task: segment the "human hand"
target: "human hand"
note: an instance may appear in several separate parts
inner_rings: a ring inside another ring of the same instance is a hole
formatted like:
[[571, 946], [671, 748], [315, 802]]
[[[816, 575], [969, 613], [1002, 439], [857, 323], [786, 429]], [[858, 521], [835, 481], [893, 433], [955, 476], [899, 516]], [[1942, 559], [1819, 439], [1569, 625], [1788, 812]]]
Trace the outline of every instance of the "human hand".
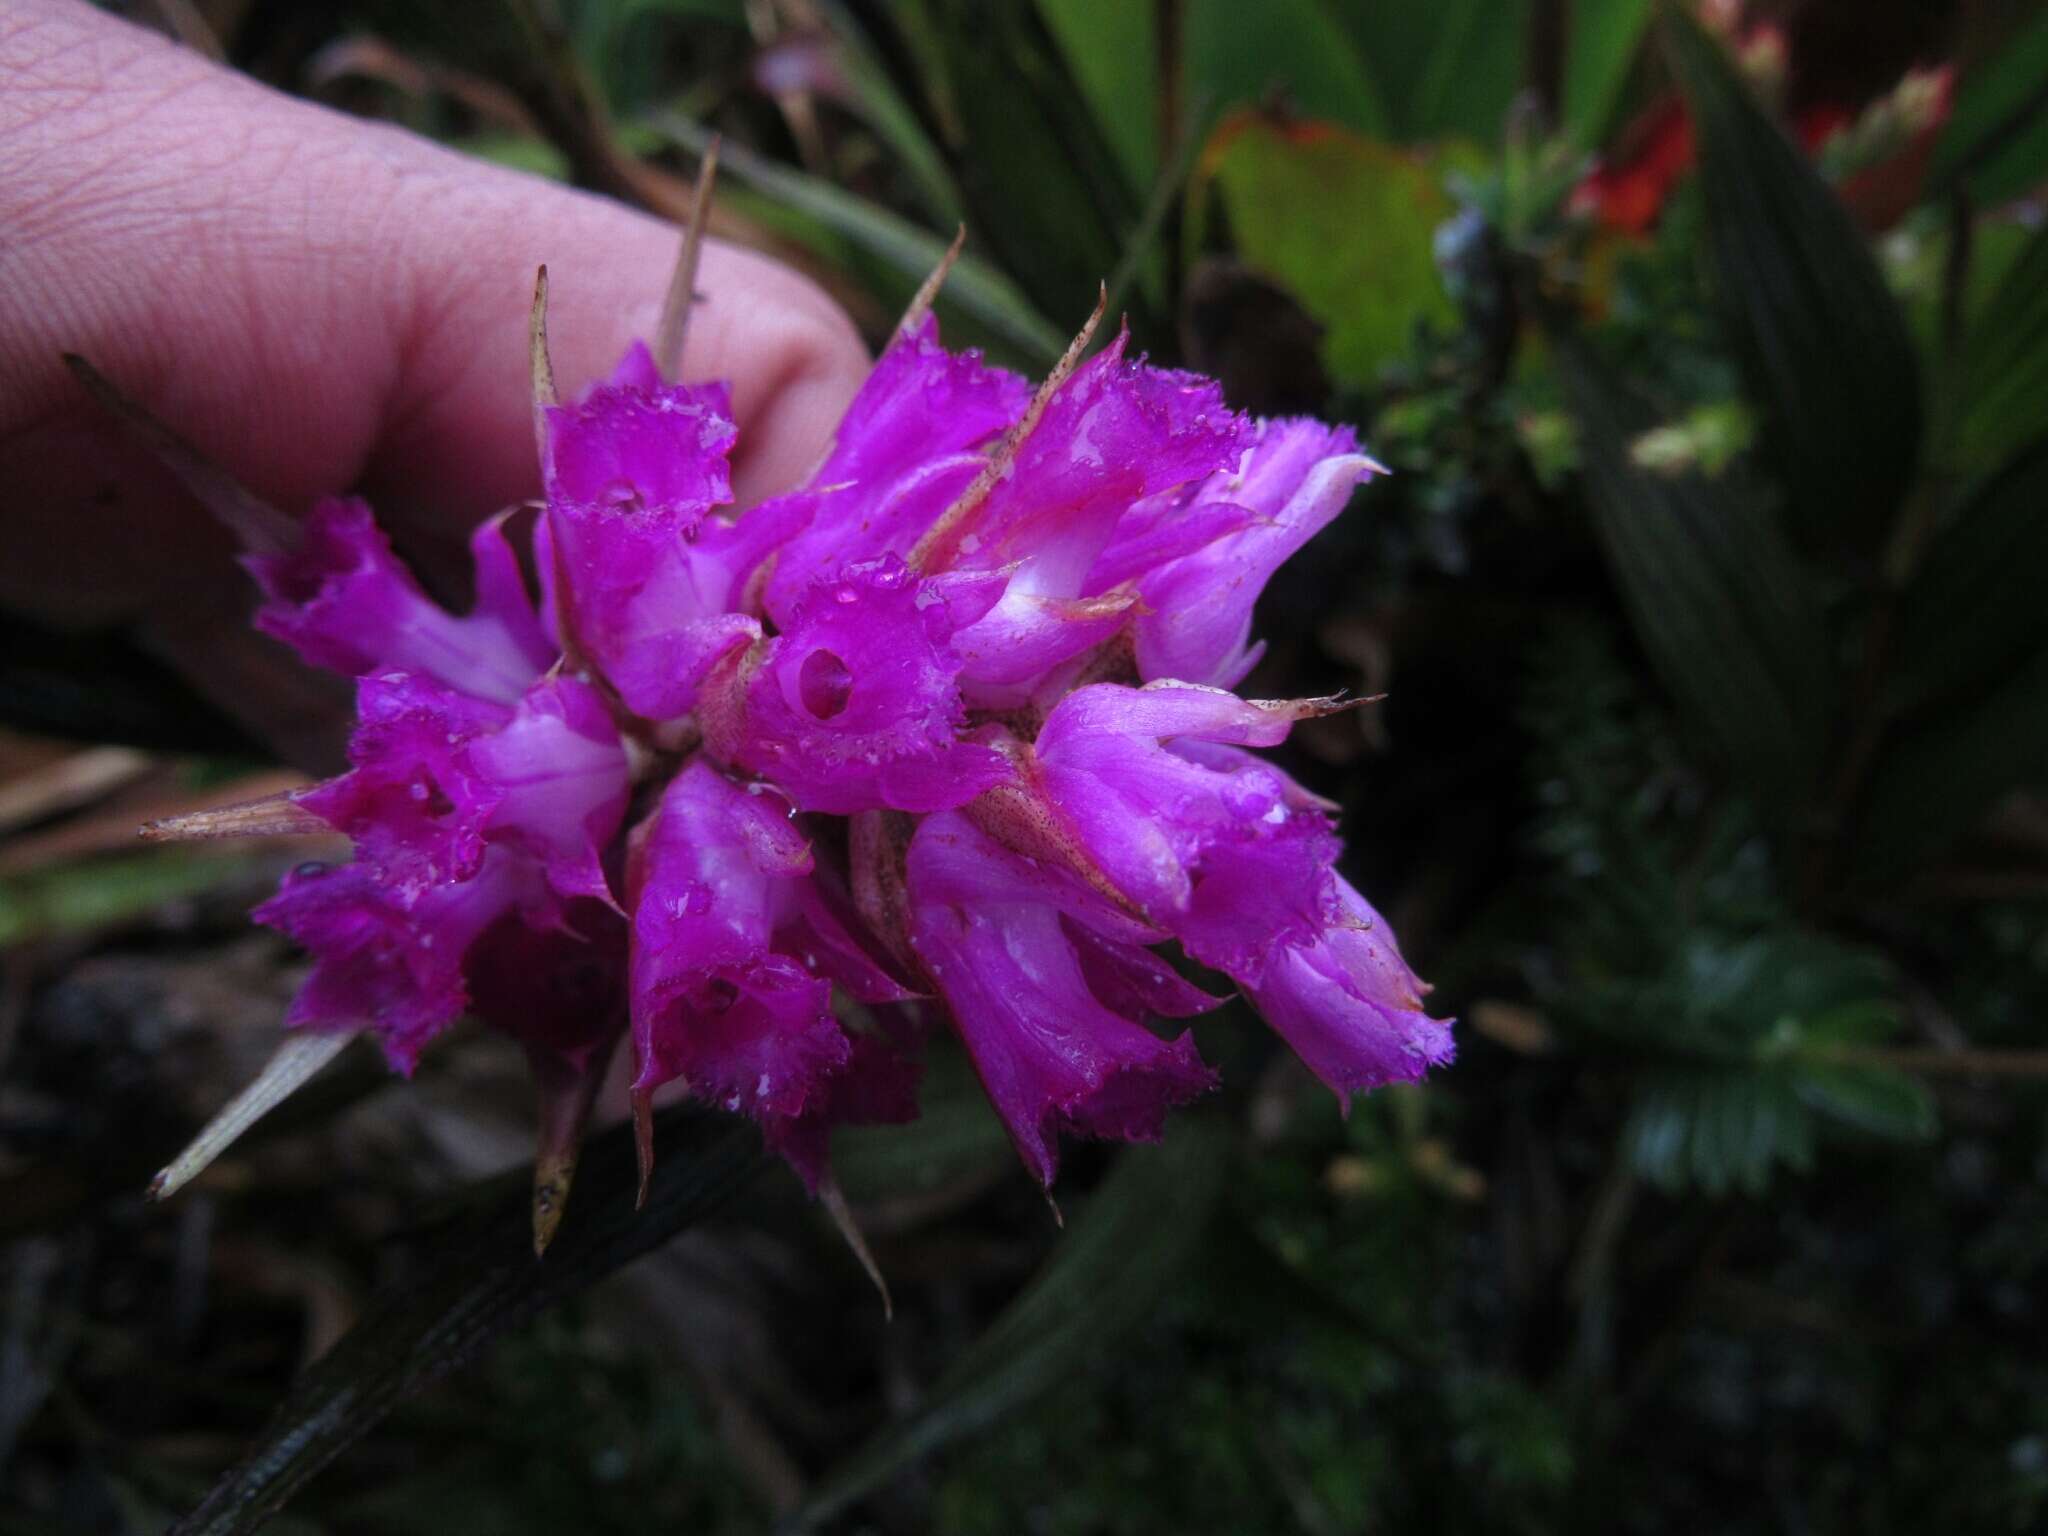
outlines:
[[[334, 718], [297, 663], [245, 628], [249, 598], [223, 531], [77, 387], [59, 356], [74, 351], [259, 496], [295, 513], [324, 493], [360, 488], [407, 553], [433, 569], [483, 515], [536, 493], [525, 325], [537, 265], [550, 265], [552, 358], [565, 395], [608, 370], [628, 340], [652, 332], [679, 240], [675, 230], [613, 203], [463, 157], [402, 132], [292, 100], [75, 0], [16, 0], [0, 13], [0, 484], [8, 492], [0, 603], [62, 626], [131, 625], [209, 694], [288, 751], [316, 752]], [[730, 379], [742, 433], [733, 464], [742, 505], [797, 478], [820, 450], [867, 365], [852, 325], [814, 285], [767, 258], [712, 241], [704, 253], [683, 376]]]

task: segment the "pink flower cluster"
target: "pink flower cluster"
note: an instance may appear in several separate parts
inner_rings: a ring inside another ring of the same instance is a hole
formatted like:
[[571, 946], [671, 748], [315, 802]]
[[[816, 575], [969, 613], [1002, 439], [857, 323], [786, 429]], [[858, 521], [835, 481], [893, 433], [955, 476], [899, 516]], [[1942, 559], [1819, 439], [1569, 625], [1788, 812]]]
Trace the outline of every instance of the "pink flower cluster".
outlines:
[[1326, 805], [1255, 754], [1334, 701], [1247, 701], [1230, 692], [1258, 659], [1249, 624], [1262, 585], [1376, 470], [1344, 428], [1234, 414], [1211, 381], [1128, 358], [1122, 337], [1041, 388], [941, 344], [929, 315], [908, 321], [846, 413], [829, 456], [800, 490], [732, 516], [727, 459], [737, 434], [723, 386], [669, 384], [641, 345], [581, 400], [541, 411], [545, 500], [531, 533], [536, 602], [502, 516], [475, 534], [476, 603], [457, 618], [422, 593], [358, 500], [322, 503], [295, 553], [247, 557], [266, 598], [257, 623], [312, 662], [358, 679], [351, 772], [299, 795], [298, 806], [353, 839], [352, 863], [301, 866], [256, 916], [304, 945], [314, 964], [287, 1022], [301, 1031], [372, 1031], [399, 1070], [465, 1012], [522, 1041], [545, 1076], [591, 1074], [630, 1037], [637, 1108], [665, 1083], [749, 1116], [810, 1185], [824, 1176], [832, 1126], [913, 1118], [922, 1033], [942, 1018], [957, 1033], [1029, 1171], [1050, 1186], [1061, 1133], [1152, 1140], [1169, 1110], [1215, 1085], [1188, 1032], [1168, 1039], [1146, 1021], [1189, 1018], [1220, 1003], [1160, 955], [1167, 944], [1231, 982], [1340, 1097], [1419, 1076], [1453, 1049], [1383, 921], [1335, 868], [1341, 848]]

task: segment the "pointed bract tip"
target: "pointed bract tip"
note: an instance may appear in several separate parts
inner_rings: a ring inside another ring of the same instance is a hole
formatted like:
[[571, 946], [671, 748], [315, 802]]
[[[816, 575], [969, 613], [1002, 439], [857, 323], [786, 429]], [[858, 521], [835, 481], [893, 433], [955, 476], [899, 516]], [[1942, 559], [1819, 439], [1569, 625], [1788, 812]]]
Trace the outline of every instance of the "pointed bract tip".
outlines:
[[721, 141], [715, 133], [709, 140], [699, 166], [689, 218], [665, 300], [652, 353], [657, 369], [669, 382], [679, 382], [691, 312], [698, 299], [695, 283], [715, 185]]
[[572, 1148], [562, 1153], [541, 1155], [535, 1162], [532, 1201], [532, 1233], [535, 1258], [543, 1258], [554, 1238], [564, 1215], [577, 1164], [577, 1151]]
[[143, 840], [157, 842], [208, 840], [242, 837], [300, 836], [334, 834], [335, 828], [297, 803], [294, 792], [289, 791], [233, 805], [191, 812], [144, 822], [137, 831]]
[[256, 1078], [215, 1116], [184, 1150], [152, 1179], [147, 1192], [151, 1200], [165, 1200], [206, 1168], [255, 1123], [314, 1076], [355, 1038], [354, 1033], [319, 1033], [299, 1030], [288, 1035]]
[[541, 436], [541, 446], [545, 447], [542, 413], [559, 402], [549, 349], [547, 330], [549, 283], [547, 266], [543, 264], [537, 268], [529, 325], [530, 376], [532, 400], [536, 419], [536, 430]]
[[296, 522], [260, 498], [200, 452], [195, 445], [126, 396], [80, 354], [67, 352], [60, 354], [67, 368], [96, 403], [128, 428], [222, 525], [237, 537], [249, 554], [284, 554], [297, 546], [299, 535]]
[[536, 1257], [543, 1257], [564, 1216], [578, 1163], [581, 1141], [616, 1042], [602, 1044], [580, 1065], [543, 1047], [529, 1046], [528, 1054], [538, 1093], [537, 1138], [532, 1203], [534, 1249]]
[[937, 264], [920, 286], [904, 313], [894, 333], [894, 339], [899, 339], [918, 327], [930, 312], [946, 280], [962, 253], [967, 235], [966, 225], [962, 223], [956, 227], [956, 234]]
[[1087, 318], [1041, 389], [1040, 399], [1033, 402], [1042, 414], [1044, 400], [1048, 402], [1053, 391], [1070, 376], [1085, 354], [1106, 314], [1108, 299], [1108, 291], [1105, 283], [1099, 290], [1096, 302]]
[[835, 1176], [829, 1172], [819, 1182], [817, 1193], [839, 1233], [880, 1295], [886, 1320], [893, 1320], [893, 1302], [888, 1285], [856, 1221]]
[[1058, 1229], [1064, 1231], [1064, 1214], [1049, 1188], [1044, 1191], [1044, 1197]]
[[1246, 701], [1255, 707], [1276, 714], [1283, 714], [1294, 720], [1319, 718], [1351, 712], [1383, 701], [1389, 696], [1384, 693], [1362, 696], [1339, 694], [1296, 699], [1255, 699]]
[[635, 1211], [645, 1209], [650, 1190], [654, 1154], [651, 1091], [635, 1089], [631, 1098], [638, 1176], [638, 1185], [635, 1204]]
[[1054, 396], [1078, 368], [1107, 309], [1106, 284], [1083, 326], [1044, 379], [1025, 411], [993, 450], [980, 473], [919, 538], [905, 561], [913, 570], [921, 573], [943, 567], [956, 551], [976, 511], [1011, 468], [1024, 444], [1031, 438]]

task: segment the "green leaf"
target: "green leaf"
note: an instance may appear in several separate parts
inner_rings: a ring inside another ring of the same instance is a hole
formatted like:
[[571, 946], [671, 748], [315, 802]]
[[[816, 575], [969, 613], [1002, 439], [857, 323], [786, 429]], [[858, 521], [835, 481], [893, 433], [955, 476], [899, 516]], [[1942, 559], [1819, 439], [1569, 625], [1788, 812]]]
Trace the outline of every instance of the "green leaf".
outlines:
[[1499, 140], [1509, 105], [1523, 83], [1529, 0], [1441, 0], [1424, 8], [1432, 17], [1436, 40], [1417, 71], [1409, 72], [1415, 84], [1406, 97], [1399, 119], [1401, 137], [1413, 141], [1463, 134], [1487, 143]]
[[1623, 1133], [1622, 1148], [1639, 1175], [1669, 1192], [1695, 1186], [1716, 1197], [1734, 1189], [1760, 1194], [1778, 1165], [1801, 1171], [1812, 1165], [1813, 1129], [1789, 1083], [1780, 1075], [1745, 1069], [1692, 1069], [1652, 1075], [1639, 1090]]
[[2011, 138], [2000, 141], [2001, 147], [1967, 182], [1972, 198], [1982, 206], [1996, 206], [2022, 199], [2048, 175], [2048, 110], [2043, 110], [2043, 101], [2037, 96], [2031, 114], [2015, 123]]
[[1183, 72], [1185, 99], [1211, 98], [1220, 106], [1264, 102], [1276, 92], [1300, 115], [1338, 122], [1364, 135], [1382, 136], [1392, 125], [1378, 88], [1349, 37], [1319, 0], [1264, 0], [1252, 11], [1239, 0], [1187, 0], [1183, 18]]
[[276, 868], [274, 855], [223, 854], [218, 848], [173, 847], [133, 855], [91, 859], [30, 871], [0, 879], [0, 948], [72, 933], [92, 931], [135, 920], [165, 904], [250, 878], [255, 869]]
[[1558, 372], [1580, 436], [1583, 473], [1595, 535], [1649, 659], [1678, 703], [1743, 775], [1747, 786], [1782, 827], [1813, 788], [1826, 734], [1830, 697], [1827, 637], [1806, 575], [1773, 519], [1736, 477], [1650, 474], [1631, 460], [1630, 446], [1653, 422], [1652, 414], [1625, 394], [1581, 344], [1560, 335], [1555, 350]]
[[2022, 193], [2048, 169], [2048, 11], [2020, 29], [1966, 75], [1958, 86], [1950, 116], [1938, 140], [1929, 174], [1929, 185], [1939, 193], [1964, 187], [1979, 205], [1995, 204]]
[[1106, 287], [1105, 313], [1113, 317], [1123, 313], [1129, 295], [1143, 281], [1162, 288], [1161, 265], [1154, 257], [1171, 216], [1181, 205], [1214, 119], [1205, 104], [1199, 106], [1195, 130], [1187, 134], [1154, 184], [1136, 228], [1132, 232]]
[[975, 234], [1038, 306], [1059, 313], [1084, 314], [1117, 261], [1123, 233], [1135, 220], [1137, 191], [1122, 178], [1109, 145], [1031, 8], [1015, 4], [972, 6], [905, 0], [891, 12], [900, 31], [917, 34], [919, 55], [937, 65], [948, 110], [940, 117]]
[[1563, 127], [1580, 148], [1591, 148], [1601, 143], [1651, 16], [1652, 0], [1576, 0], [1569, 8], [1569, 33], [1563, 87]]
[[1718, 1197], [1735, 1189], [1753, 1195], [1763, 1193], [1776, 1169], [1807, 1172], [1812, 1165], [1819, 1120], [1894, 1142], [1927, 1140], [1937, 1129], [1933, 1097], [1919, 1080], [1883, 1065], [1828, 1059], [1815, 1055], [1781, 1062], [1727, 1067], [1686, 1067], [1652, 1072], [1639, 1088], [1623, 1133], [1622, 1149], [1640, 1176], [1673, 1193], [1691, 1186]]
[[1098, 0], [1037, 0], [1037, 11], [1118, 158], [1128, 185], [1138, 189], [1152, 185], [1159, 175], [1157, 43], [1153, 5], [1146, 3], [1103, 4]]
[[1943, 698], [1979, 693], [2027, 654], [2048, 649], [2048, 603], [2043, 602], [2043, 585], [2048, 582], [2048, 436], [1967, 495], [1950, 524], [1939, 533], [1902, 602], [1893, 654], [1896, 659], [1887, 701], [1901, 715]]
[[570, 179], [572, 169], [566, 157], [554, 144], [537, 136], [507, 132], [483, 132], [450, 141], [451, 147], [497, 165], [502, 165], [553, 181], [565, 182]]
[[1667, 1190], [1696, 1186], [1715, 1196], [1735, 1190], [1761, 1194], [1777, 1167], [1805, 1170], [1811, 1163], [1817, 1132], [1824, 1122], [1887, 1139], [1921, 1139], [1933, 1132], [1933, 1103], [1918, 1082], [1869, 1057], [1871, 1046], [1896, 1032], [1899, 1021], [1889, 968], [1874, 954], [1784, 925], [1736, 938], [1703, 927], [1687, 937], [1681, 963], [1631, 997], [1637, 1046], [1651, 1055], [1624, 1131], [1623, 1148], [1638, 1173]]
[[[1385, 106], [1385, 124], [1352, 123], [1364, 133], [1411, 143], [1455, 135], [1497, 143], [1510, 103], [1523, 84], [1531, 0], [1431, 0], [1427, 3], [1364, 5], [1351, 0], [1334, 0], [1326, 7], [1344, 29], [1376, 83]], [[1347, 120], [1342, 111], [1317, 114]]]
[[[741, 0], [579, 0], [564, 13], [578, 60], [609, 112], [622, 115], [636, 112], [653, 103], [666, 84], [666, 64], [682, 33], [725, 27], [744, 38], [745, 16]], [[466, 34], [482, 16], [502, 7], [468, 6], [457, 8], [412, 5], [402, 9], [435, 15], [439, 25], [458, 46], [471, 46]]]
[[1102, 1364], [1110, 1345], [1136, 1325], [1179, 1275], [1201, 1236], [1226, 1170], [1231, 1141], [1228, 1127], [1210, 1116], [1188, 1115], [1175, 1120], [1162, 1145], [1127, 1150], [1031, 1283], [954, 1363], [911, 1416], [891, 1426], [824, 1478], [788, 1528], [811, 1530], [933, 1451], [986, 1427], [1047, 1389], [1072, 1386], [1077, 1376]]
[[2048, 649], [2044, 647], [1989, 691], [1922, 715], [1910, 732], [1885, 745], [1862, 803], [1853, 835], [1847, 840], [1853, 873], [1867, 889], [1882, 890], [1952, 845], [1980, 821], [1992, 801], [2002, 793], [2048, 775]]
[[905, 101], [856, 20], [837, 0], [821, 0], [821, 10], [838, 45], [838, 64], [859, 105], [861, 115], [889, 149], [922, 198], [925, 212], [942, 225], [958, 225], [966, 217], [959, 193], [942, 154], [909, 104]]
[[1897, 1140], [1927, 1140], [1935, 1134], [1937, 1119], [1933, 1097], [1924, 1084], [1903, 1072], [1875, 1064], [1815, 1061], [1803, 1066], [1795, 1082], [1800, 1100], [1829, 1118], [1876, 1136]]
[[987, 1170], [1014, 1168], [1014, 1149], [963, 1053], [936, 1043], [929, 1052], [919, 1096], [919, 1117], [908, 1124], [840, 1127], [832, 1139], [832, 1166], [845, 1194], [855, 1204], [931, 1192]]
[[1707, 248], [1723, 323], [1763, 422], [1765, 436], [1790, 488], [1789, 527], [1801, 544], [1846, 543], [1873, 549], [1882, 539], [1916, 469], [1921, 426], [1919, 369], [1906, 324], [1859, 229], [1804, 155], [1756, 102], [1720, 43], [1675, 6], [1664, 9], [1671, 60], [1698, 127]]
[[635, 1211], [635, 1164], [631, 1126], [620, 1125], [591, 1140], [583, 1155], [574, 1199], [545, 1259], [532, 1255], [530, 1175], [523, 1170], [489, 1182], [477, 1207], [426, 1238], [401, 1287], [383, 1294], [339, 1343], [302, 1375], [245, 1459], [221, 1479], [198, 1510], [175, 1526], [169, 1536], [241, 1536], [262, 1526], [313, 1476], [408, 1398], [476, 1355], [502, 1333], [578, 1292], [712, 1212], [744, 1186], [762, 1163], [757, 1136], [730, 1120], [685, 1107], [666, 1111], [656, 1119], [658, 1156], [645, 1209]]
[[1450, 325], [1455, 312], [1437, 271], [1433, 245], [1435, 228], [1454, 211], [1431, 164], [1420, 155], [1365, 139], [1329, 123], [1282, 124], [1256, 114], [1240, 114], [1222, 125], [1205, 148], [1200, 175], [1219, 189], [1239, 255], [1289, 290], [1326, 329], [1325, 355], [1332, 374], [1351, 384], [1372, 385], [1382, 363], [1406, 354], [1421, 321]]
[[1952, 441], [1956, 465], [1966, 470], [1982, 470], [1999, 464], [2024, 445], [2048, 434], [2048, 225], [2029, 238], [1978, 319], [1969, 327], [1955, 375], [1944, 393], [1952, 428], [1943, 437]]
[[[902, 279], [904, 300], [937, 264], [949, 243], [899, 216], [823, 180], [772, 161], [728, 140], [721, 144], [720, 167], [761, 194], [815, 220], [879, 260]], [[939, 304], [969, 317], [1034, 363], [1047, 365], [1063, 352], [1069, 336], [1047, 321], [1002, 274], [977, 257], [963, 256], [954, 268]], [[700, 153], [710, 136], [695, 124], [669, 114], [655, 121], [664, 134]]]

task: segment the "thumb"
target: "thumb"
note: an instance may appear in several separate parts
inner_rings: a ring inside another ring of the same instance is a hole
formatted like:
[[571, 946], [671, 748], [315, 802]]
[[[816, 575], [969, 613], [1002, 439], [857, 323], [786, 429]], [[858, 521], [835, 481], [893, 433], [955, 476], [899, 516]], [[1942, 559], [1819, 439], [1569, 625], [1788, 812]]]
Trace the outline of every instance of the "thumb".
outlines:
[[[415, 552], [451, 545], [482, 515], [537, 491], [528, 391], [526, 320], [536, 266], [550, 265], [553, 358], [564, 393], [607, 371], [629, 340], [654, 329], [678, 232], [612, 203], [461, 157], [398, 131], [359, 122], [277, 94], [82, 4], [27, 0], [0, 17], [0, 194], [11, 236], [0, 244], [0, 482], [14, 487], [0, 601], [58, 623], [134, 622], [192, 669], [235, 672], [225, 650], [246, 601], [208, 578], [229, 569], [222, 535], [75, 387], [58, 355], [75, 350], [256, 493], [292, 511], [334, 490], [360, 487]], [[729, 378], [741, 431], [734, 482], [743, 502], [788, 484], [817, 456], [866, 368], [865, 352], [846, 317], [807, 280], [763, 257], [712, 242], [704, 252], [684, 376]]]

